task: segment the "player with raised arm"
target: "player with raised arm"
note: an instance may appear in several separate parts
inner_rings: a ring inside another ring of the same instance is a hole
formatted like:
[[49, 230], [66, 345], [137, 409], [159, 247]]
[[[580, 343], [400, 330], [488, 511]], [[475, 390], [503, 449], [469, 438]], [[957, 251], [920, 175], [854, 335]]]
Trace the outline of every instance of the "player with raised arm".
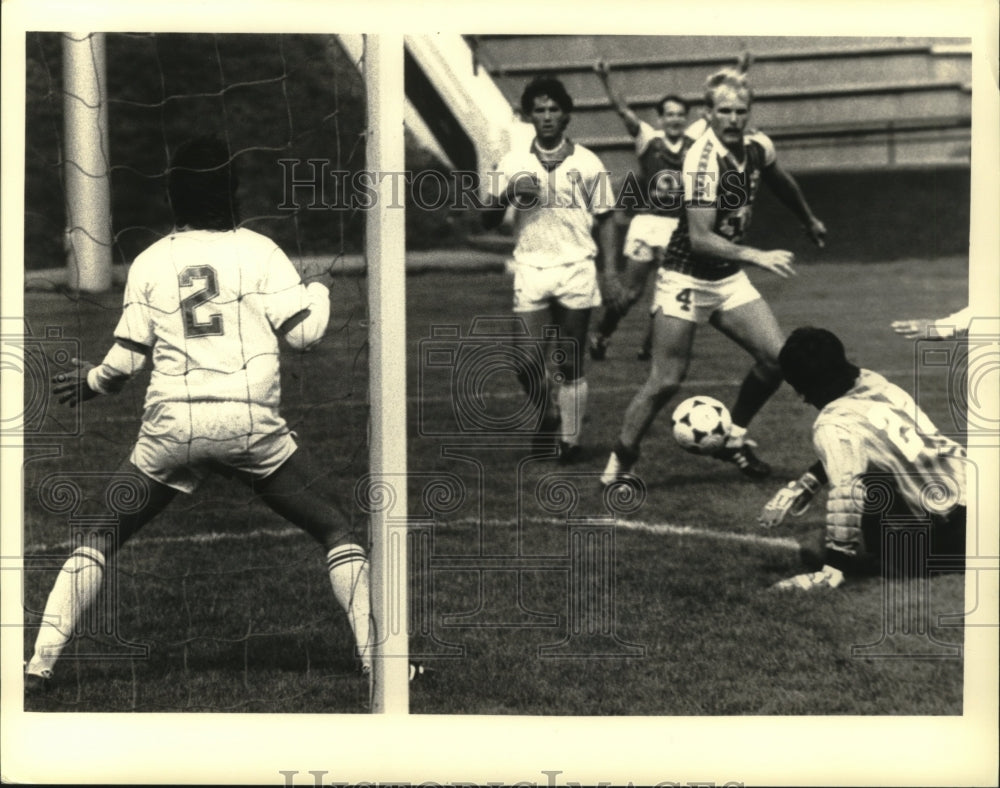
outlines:
[[905, 515], [930, 516], [932, 551], [936, 554], [963, 555], [965, 544], [966, 497], [965, 449], [941, 433], [907, 393], [877, 373], [857, 366], [847, 360], [842, 342], [832, 333], [821, 328], [803, 327], [793, 331], [778, 355], [784, 378], [806, 401], [821, 410], [813, 426], [813, 444], [830, 482], [823, 552], [816, 560], [817, 569], [777, 582], [775, 589], [809, 589], [840, 586], [848, 575], [873, 571], [872, 558], [878, 555], [882, 512], [865, 513], [866, 489], [874, 482], [889, 493], [893, 510]]
[[532, 336], [541, 338], [544, 325], [557, 325], [560, 337], [572, 339], [580, 352], [560, 365], [561, 383], [556, 394], [557, 416], [551, 403], [549, 374], [536, 381], [532, 370], [522, 372], [522, 386], [549, 411], [544, 428], [554, 428], [558, 417], [560, 461], [567, 464], [581, 459], [580, 430], [586, 410], [588, 388], [583, 363], [591, 310], [603, 302], [622, 305], [625, 297], [615, 270], [615, 230], [610, 213], [613, 203], [607, 172], [597, 155], [571, 140], [565, 133], [574, 104], [560, 80], [542, 76], [528, 83], [521, 96], [521, 112], [534, 126], [535, 136], [529, 148], [509, 151], [491, 175], [483, 220], [489, 229], [502, 223], [507, 208], [513, 205], [516, 241], [514, 252], [514, 312], [523, 320]]
[[[653, 267], [667, 245], [683, 209], [683, 188], [680, 171], [686, 152], [694, 140], [685, 134], [689, 108], [687, 102], [676, 94], [667, 94], [657, 102], [656, 127], [640, 119], [611, 85], [610, 66], [604, 61], [598, 61], [594, 67], [611, 104], [622, 119], [628, 132], [634, 139], [639, 168], [635, 191], [636, 213], [630, 221], [623, 248], [626, 266], [625, 283], [628, 299], [623, 306], [604, 305], [594, 332], [589, 335], [588, 348], [592, 359], [601, 360], [605, 358], [609, 340], [620, 322], [643, 293]], [[648, 334], [639, 358], [648, 355], [650, 338]]]
[[751, 354], [755, 363], [742, 383], [732, 413], [733, 427], [725, 446], [713, 456], [735, 463], [742, 473], [754, 479], [770, 475], [770, 467], [756, 456], [746, 435], [748, 423], [780, 385], [782, 379], [776, 358], [784, 339], [772, 311], [741, 268], [748, 263], [785, 278], [795, 274], [793, 253], [786, 250], [764, 250], [741, 244], [749, 223], [758, 185], [762, 179], [799, 218], [812, 241], [822, 247], [826, 233], [823, 223], [814, 216], [795, 180], [778, 165], [772, 140], [760, 132], [746, 133], [752, 96], [746, 76], [728, 70], [719, 78], [709, 77], [706, 97], [708, 130], [689, 149], [684, 162], [685, 210], [671, 238], [658, 276], [654, 303], [653, 359], [650, 374], [627, 408], [619, 436], [601, 478], [608, 485], [630, 471], [638, 459], [641, 440], [664, 405], [675, 395], [687, 373], [696, 326], [708, 322]]
[[64, 564], [49, 595], [32, 656], [24, 671], [26, 691], [42, 689], [51, 680], [57, 660], [100, 590], [108, 563], [123, 544], [168, 505], [178, 492], [192, 493], [207, 474], [217, 469], [240, 480], [270, 508], [307, 532], [323, 547], [334, 596], [349, 618], [362, 671], [371, 674], [368, 560], [344, 516], [312, 489], [320, 475], [313, 472], [280, 413], [279, 334], [295, 349], [308, 350], [324, 336], [330, 314], [329, 290], [317, 281], [304, 286], [295, 267], [271, 239], [239, 226], [235, 175], [225, 143], [205, 136], [187, 142], [175, 152], [168, 177], [168, 193], [176, 228], [137, 257], [129, 271], [122, 315], [114, 332], [114, 344], [99, 366], [76, 360], [76, 371], [55, 376], [53, 391], [69, 407], [98, 396], [117, 393], [141, 369], [152, 366], [138, 439], [118, 472], [136, 481], [143, 504], [137, 512], [119, 513], [115, 537], [91, 536]]

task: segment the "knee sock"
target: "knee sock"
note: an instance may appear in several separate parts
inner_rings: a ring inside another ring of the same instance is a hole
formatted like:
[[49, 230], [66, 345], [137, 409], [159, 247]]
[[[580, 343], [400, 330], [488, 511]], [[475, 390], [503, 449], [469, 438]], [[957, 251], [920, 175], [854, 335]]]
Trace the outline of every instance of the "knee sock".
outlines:
[[354, 634], [358, 656], [365, 672], [370, 672], [372, 662], [371, 649], [372, 651], [370, 620], [369, 563], [364, 549], [356, 544], [347, 543], [333, 548], [327, 553], [327, 567], [335, 598], [347, 614]]
[[561, 440], [571, 445], [579, 445], [583, 420], [585, 415], [588, 395], [588, 385], [586, 379], [582, 377], [565, 383], [559, 388], [558, 401], [561, 418]]
[[779, 387], [782, 381], [780, 377], [774, 380], [768, 380], [761, 378], [753, 368], [744, 379], [731, 412], [733, 423], [746, 428], [750, 421]]
[[79, 628], [81, 621], [90, 609], [103, 583], [105, 560], [103, 553], [91, 547], [81, 547], [76, 549], [63, 566], [48, 597], [44, 611], [44, 616], [35, 644], [34, 653], [26, 669], [28, 673], [41, 675], [45, 671], [52, 671], [65, 646]]

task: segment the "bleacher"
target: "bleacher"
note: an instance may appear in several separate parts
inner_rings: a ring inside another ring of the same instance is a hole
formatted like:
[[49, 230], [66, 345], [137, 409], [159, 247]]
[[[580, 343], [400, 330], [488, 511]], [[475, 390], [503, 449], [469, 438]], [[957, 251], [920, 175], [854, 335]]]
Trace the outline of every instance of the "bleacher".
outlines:
[[576, 104], [569, 134], [596, 151], [613, 172], [622, 172], [635, 165], [631, 142], [591, 69], [597, 58], [609, 61], [616, 89], [643, 118], [653, 120], [657, 98], [670, 91], [690, 100], [696, 113], [702, 107], [702, 85], [707, 74], [732, 63], [746, 49], [753, 54], [751, 77], [755, 92], [752, 123], [768, 133], [779, 146], [784, 166], [795, 172], [933, 165], [968, 167], [970, 152], [971, 114], [971, 43], [966, 40], [921, 38], [746, 37], [638, 36], [525, 36], [493, 35], [467, 37], [479, 67], [486, 69], [515, 108], [524, 85], [534, 75], [548, 73], [561, 77]]

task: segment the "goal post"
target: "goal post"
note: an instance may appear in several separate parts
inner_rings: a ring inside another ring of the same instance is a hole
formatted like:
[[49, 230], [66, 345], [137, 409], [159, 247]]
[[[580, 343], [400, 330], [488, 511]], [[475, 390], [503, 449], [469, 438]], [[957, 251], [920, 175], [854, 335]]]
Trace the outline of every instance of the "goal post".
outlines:
[[[368, 272], [371, 425], [370, 474], [392, 486], [394, 503], [391, 511], [381, 508], [371, 514], [371, 563], [372, 613], [375, 625], [374, 675], [372, 712], [407, 714], [409, 706], [408, 613], [406, 570], [407, 565], [405, 515], [407, 511], [405, 308], [405, 209], [395, 200], [396, 176], [405, 169], [403, 107], [403, 37], [394, 33], [365, 36], [364, 75], [367, 97], [367, 171], [372, 176], [377, 202], [366, 215], [366, 253]], [[399, 513], [405, 518], [400, 528]]]
[[105, 38], [103, 33], [63, 33], [62, 38], [64, 101], [64, 140], [63, 167], [66, 201], [66, 228], [65, 239], [67, 286], [72, 291], [99, 292], [109, 289], [112, 283], [111, 255], [112, 239]]

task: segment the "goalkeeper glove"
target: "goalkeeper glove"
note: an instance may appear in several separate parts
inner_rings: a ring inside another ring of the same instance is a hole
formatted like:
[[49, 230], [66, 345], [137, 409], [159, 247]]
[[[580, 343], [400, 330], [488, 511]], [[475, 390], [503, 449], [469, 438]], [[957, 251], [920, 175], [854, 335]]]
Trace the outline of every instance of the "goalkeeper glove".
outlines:
[[758, 517], [758, 524], [765, 528], [772, 528], [782, 523], [786, 516], [790, 513], [795, 516], [801, 516], [809, 507], [814, 496], [820, 488], [820, 482], [812, 472], [807, 472], [798, 479], [790, 482], [782, 488], [766, 503]]

